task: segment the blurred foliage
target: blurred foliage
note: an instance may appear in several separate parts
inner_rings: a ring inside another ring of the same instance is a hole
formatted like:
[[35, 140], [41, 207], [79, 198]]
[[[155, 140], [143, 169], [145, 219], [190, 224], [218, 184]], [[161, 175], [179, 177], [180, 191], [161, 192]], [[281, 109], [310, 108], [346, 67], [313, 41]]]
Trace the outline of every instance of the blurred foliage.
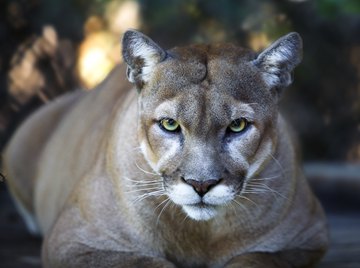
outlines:
[[[304, 39], [304, 62], [296, 69], [294, 86], [286, 92], [283, 106], [299, 135], [304, 148], [303, 152], [306, 159], [360, 161], [360, 0], [211, 0], [31, 0], [5, 0], [0, 2], [0, 95], [5, 96], [6, 78], [10, 68], [10, 60], [16, 49], [32, 35], [41, 33], [43, 26], [50, 24], [54, 26], [60, 38], [70, 39], [78, 49], [78, 62], [92, 49], [109, 48], [103, 52], [105, 59], [103, 64], [85, 63], [86, 67], [94, 64], [94, 71], [100, 73], [100, 66], [105, 66], [107, 72], [111, 64], [116, 64], [120, 59], [110, 61], [109, 57], [118, 57], [120, 48], [115, 45], [125, 27], [138, 27], [165, 48], [196, 42], [235, 42], [241, 45], [250, 47], [257, 51], [263, 49], [279, 37], [291, 31], [298, 31]], [[127, 16], [132, 12], [138, 13], [138, 23], [133, 22], [128, 25]], [[93, 36], [103, 36], [112, 43], [108, 46]], [[135, 4], [120, 11], [122, 5], [128, 1]], [[98, 40], [96, 46], [93, 40]]]
[[280, 14], [274, 15], [276, 7], [268, 1], [256, 1], [246, 0], [238, 1], [234, 0], [220, 1], [193, 0], [177, 1], [176, 0], [168, 1], [165, 7], [163, 1], [157, 0], [152, 1], [146, 0], [139, 0], [143, 8], [144, 24], [144, 30], [158, 35], [170, 35], [176, 38], [175, 42], [193, 41], [202, 42], [227, 41], [243, 40], [245, 33], [251, 31], [262, 32], [266, 32], [273, 36], [279, 36], [289, 31], [291, 24], [286, 18]]
[[356, 0], [316, 0], [316, 3], [320, 13], [321, 14], [330, 18], [334, 18], [340, 15], [341, 14], [349, 14], [356, 15], [360, 13], [360, 1]]

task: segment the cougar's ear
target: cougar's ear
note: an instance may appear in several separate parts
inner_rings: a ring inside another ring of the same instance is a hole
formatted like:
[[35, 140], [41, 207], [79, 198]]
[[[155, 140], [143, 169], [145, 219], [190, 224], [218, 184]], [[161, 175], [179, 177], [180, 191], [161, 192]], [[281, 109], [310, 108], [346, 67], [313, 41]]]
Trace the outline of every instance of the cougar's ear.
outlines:
[[128, 80], [131, 82], [141, 86], [148, 81], [151, 74], [154, 66], [158, 63], [165, 59], [167, 53], [148, 37], [141, 33], [137, 31], [133, 30], [127, 30], [123, 36], [122, 43], [122, 51], [123, 57], [128, 66], [127, 73]]
[[271, 89], [275, 89], [278, 94], [286, 87], [292, 83], [292, 72], [295, 67], [301, 62], [302, 58], [302, 39], [298, 33], [293, 32], [286, 35], [282, 37], [276, 41], [261, 53], [253, 62], [261, 71], [263, 75], [263, 78], [266, 83]]

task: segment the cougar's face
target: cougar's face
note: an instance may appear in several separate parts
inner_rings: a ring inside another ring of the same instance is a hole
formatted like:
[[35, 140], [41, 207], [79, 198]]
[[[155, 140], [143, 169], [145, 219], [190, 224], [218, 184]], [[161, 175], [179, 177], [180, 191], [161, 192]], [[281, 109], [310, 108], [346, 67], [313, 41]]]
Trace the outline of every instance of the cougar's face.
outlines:
[[257, 70], [249, 63], [251, 55], [241, 51], [235, 51], [236, 57], [231, 53], [221, 55], [215, 47], [213, 54], [209, 54], [201, 46], [187, 50], [175, 49], [169, 58], [158, 65], [150, 81], [141, 93], [139, 103], [140, 108], [139, 137], [142, 151], [149, 164], [163, 178], [163, 186], [169, 198], [176, 204], [181, 206], [188, 216], [196, 220], [207, 220], [213, 218], [217, 212], [235, 199], [241, 192], [245, 183], [260, 172], [270, 157], [275, 143], [274, 124], [277, 114], [272, 96], [260, 78]]

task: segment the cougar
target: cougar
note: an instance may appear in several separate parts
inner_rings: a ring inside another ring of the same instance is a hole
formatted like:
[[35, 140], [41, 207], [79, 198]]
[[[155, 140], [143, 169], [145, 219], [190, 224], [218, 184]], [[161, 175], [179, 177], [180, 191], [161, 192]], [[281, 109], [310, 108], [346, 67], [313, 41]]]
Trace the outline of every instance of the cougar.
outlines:
[[[326, 250], [328, 237], [324, 213], [303, 175], [291, 133], [277, 107], [283, 90], [292, 83], [292, 71], [302, 58], [302, 40], [298, 33], [290, 33], [275, 42], [259, 54], [232, 44], [198, 44], [164, 50], [147, 36], [135, 30], [128, 30], [122, 38], [122, 52], [127, 69], [121, 65], [117, 66], [103, 83], [91, 92], [76, 91], [61, 97], [46, 105], [29, 117], [15, 133], [4, 154], [4, 169], [12, 195], [31, 232], [43, 235], [42, 260], [44, 267], [250, 267], [314, 267]], [[137, 88], [132, 89], [126, 78]]]

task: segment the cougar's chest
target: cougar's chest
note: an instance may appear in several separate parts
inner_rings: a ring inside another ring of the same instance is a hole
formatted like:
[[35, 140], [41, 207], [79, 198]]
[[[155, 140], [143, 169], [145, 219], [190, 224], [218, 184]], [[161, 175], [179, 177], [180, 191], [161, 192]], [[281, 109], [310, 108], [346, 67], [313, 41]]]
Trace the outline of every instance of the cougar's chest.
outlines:
[[172, 225], [172, 231], [167, 232], [163, 232], [164, 244], [164, 252], [167, 258], [175, 263], [178, 263], [182, 267], [221, 267], [234, 256], [244, 251], [246, 247], [250, 244], [251, 238], [246, 232], [242, 232], [241, 228], [236, 224], [236, 220], [233, 215], [224, 215], [224, 218], [220, 218], [206, 222], [199, 222], [188, 219], [181, 223], [181, 219]]

